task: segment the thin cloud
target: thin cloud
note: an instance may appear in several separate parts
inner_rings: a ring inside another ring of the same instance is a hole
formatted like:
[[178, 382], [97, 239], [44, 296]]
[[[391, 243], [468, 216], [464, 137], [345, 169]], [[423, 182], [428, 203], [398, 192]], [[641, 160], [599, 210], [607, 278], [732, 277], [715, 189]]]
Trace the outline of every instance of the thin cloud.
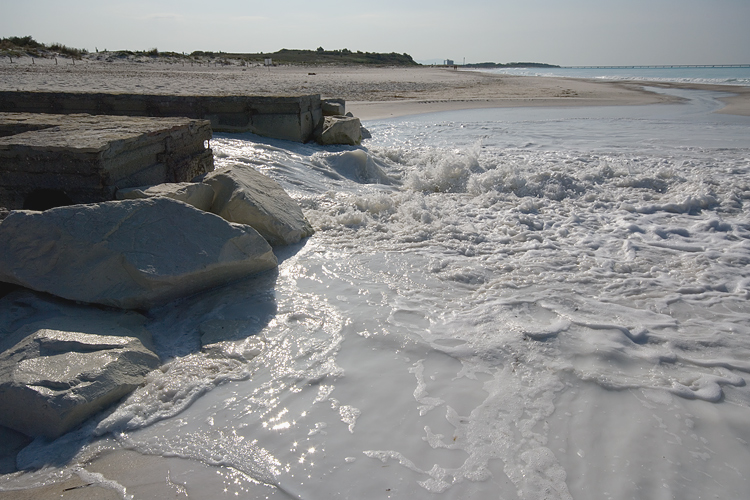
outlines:
[[159, 21], [167, 20], [168, 21], [182, 21], [186, 18], [183, 15], [174, 13], [154, 13], [137, 17], [134, 19], [150, 21], [156, 20]]

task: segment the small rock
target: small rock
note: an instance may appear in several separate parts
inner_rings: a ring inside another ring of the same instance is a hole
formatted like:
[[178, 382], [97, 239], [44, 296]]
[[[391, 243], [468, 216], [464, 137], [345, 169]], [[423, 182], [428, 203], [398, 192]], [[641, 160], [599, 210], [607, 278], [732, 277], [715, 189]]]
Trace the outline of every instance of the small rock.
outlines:
[[96, 309], [40, 297], [28, 290], [18, 290], [0, 300], [0, 406], [0, 424], [30, 436], [58, 437], [132, 391], [145, 380], [145, 375], [159, 365], [159, 358], [153, 351], [150, 334], [143, 326], [147, 318], [137, 313]]
[[286, 245], [296, 243], [314, 232], [299, 206], [283, 189], [278, 183], [249, 166], [236, 164], [215, 171], [205, 176], [203, 182], [212, 186], [216, 194], [211, 211], [228, 221], [252, 226], [256, 230], [272, 245]]
[[362, 139], [363, 140], [372, 138], [372, 136], [368, 129], [367, 129], [363, 126], [361, 126], [360, 131]]
[[360, 144], [362, 139], [361, 130], [361, 123], [359, 119], [354, 117], [340, 116], [326, 116], [324, 119], [324, 127], [318, 142], [323, 145], [332, 145], [337, 144], [352, 145], [356, 145]]
[[321, 101], [322, 112], [324, 116], [328, 116], [345, 115], [345, 99], [326, 99]]

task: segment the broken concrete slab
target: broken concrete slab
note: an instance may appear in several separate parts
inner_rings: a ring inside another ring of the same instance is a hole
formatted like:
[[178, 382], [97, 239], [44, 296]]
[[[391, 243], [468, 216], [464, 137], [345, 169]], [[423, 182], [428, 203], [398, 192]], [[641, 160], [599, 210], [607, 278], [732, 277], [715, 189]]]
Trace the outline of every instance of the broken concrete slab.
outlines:
[[84, 113], [96, 115], [167, 117], [184, 117], [209, 120], [214, 131], [225, 132], [251, 132], [262, 136], [306, 143], [318, 136], [322, 128], [323, 115], [320, 95], [285, 96], [195, 96], [89, 93], [0, 91], [0, 112], [50, 113], [59, 114]]
[[137, 313], [105, 310], [75, 305], [20, 289], [0, 300], [0, 424], [30, 436], [58, 437], [132, 391], [144, 381], [147, 373], [159, 366], [160, 361], [153, 349], [150, 333], [144, 327], [147, 318]]
[[278, 183], [247, 165], [235, 164], [207, 174], [202, 182], [213, 186], [215, 196], [211, 211], [228, 221], [252, 226], [272, 245], [286, 245], [295, 243], [313, 234], [314, 230], [303, 214], [301, 208], [283, 189]]
[[14, 211], [0, 224], [0, 280], [72, 300], [129, 309], [149, 309], [169, 301], [224, 284], [276, 267], [277, 260], [270, 246], [251, 226], [232, 224], [211, 213], [203, 212], [187, 204], [167, 198], [158, 198], [116, 201], [55, 208], [44, 212]]
[[99, 202], [114, 199], [117, 189], [170, 182], [188, 181], [197, 176], [213, 170], [213, 155], [208, 145], [212, 132], [208, 121], [185, 118], [154, 118], [77, 115], [41, 115], [18, 113], [0, 113], [0, 206], [10, 209], [32, 208], [44, 209], [67, 204]]

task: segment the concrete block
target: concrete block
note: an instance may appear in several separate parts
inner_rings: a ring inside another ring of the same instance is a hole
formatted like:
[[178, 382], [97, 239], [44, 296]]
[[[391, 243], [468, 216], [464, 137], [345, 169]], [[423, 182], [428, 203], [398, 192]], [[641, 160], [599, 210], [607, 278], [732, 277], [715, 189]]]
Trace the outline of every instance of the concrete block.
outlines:
[[[212, 135], [209, 121], [184, 118], [157, 118], [110, 116], [30, 114], [24, 113], [0, 113], [0, 206], [10, 209], [30, 208], [41, 209], [73, 203], [88, 203], [112, 200], [117, 189], [170, 182], [183, 182], [213, 170], [213, 155], [207, 144]], [[36, 198], [50, 198], [50, 203], [34, 203]], [[50, 205], [56, 196], [60, 200]]]
[[0, 112], [48, 113], [59, 114], [85, 113], [95, 115], [170, 117], [186, 117], [211, 121], [212, 130], [222, 132], [250, 132], [267, 137], [305, 142], [316, 139], [322, 129], [323, 114], [319, 95], [287, 96], [276, 97], [262, 96], [187, 96], [93, 93], [24, 92], [0, 91]]

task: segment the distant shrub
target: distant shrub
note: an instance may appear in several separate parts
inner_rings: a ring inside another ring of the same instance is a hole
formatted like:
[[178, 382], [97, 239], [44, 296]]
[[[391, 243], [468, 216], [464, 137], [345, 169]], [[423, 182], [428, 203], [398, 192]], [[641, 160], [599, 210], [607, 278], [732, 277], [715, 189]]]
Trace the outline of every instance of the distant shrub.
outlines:
[[36, 41], [30, 36], [26, 36], [24, 37], [13, 37], [3, 38], [2, 41], [13, 45], [20, 48], [40, 48], [44, 45]]
[[73, 58], [80, 58], [83, 52], [82, 50], [69, 47], [58, 43], [53, 43], [55, 44], [50, 45], [48, 49], [52, 51], [62, 55], [66, 55]]

